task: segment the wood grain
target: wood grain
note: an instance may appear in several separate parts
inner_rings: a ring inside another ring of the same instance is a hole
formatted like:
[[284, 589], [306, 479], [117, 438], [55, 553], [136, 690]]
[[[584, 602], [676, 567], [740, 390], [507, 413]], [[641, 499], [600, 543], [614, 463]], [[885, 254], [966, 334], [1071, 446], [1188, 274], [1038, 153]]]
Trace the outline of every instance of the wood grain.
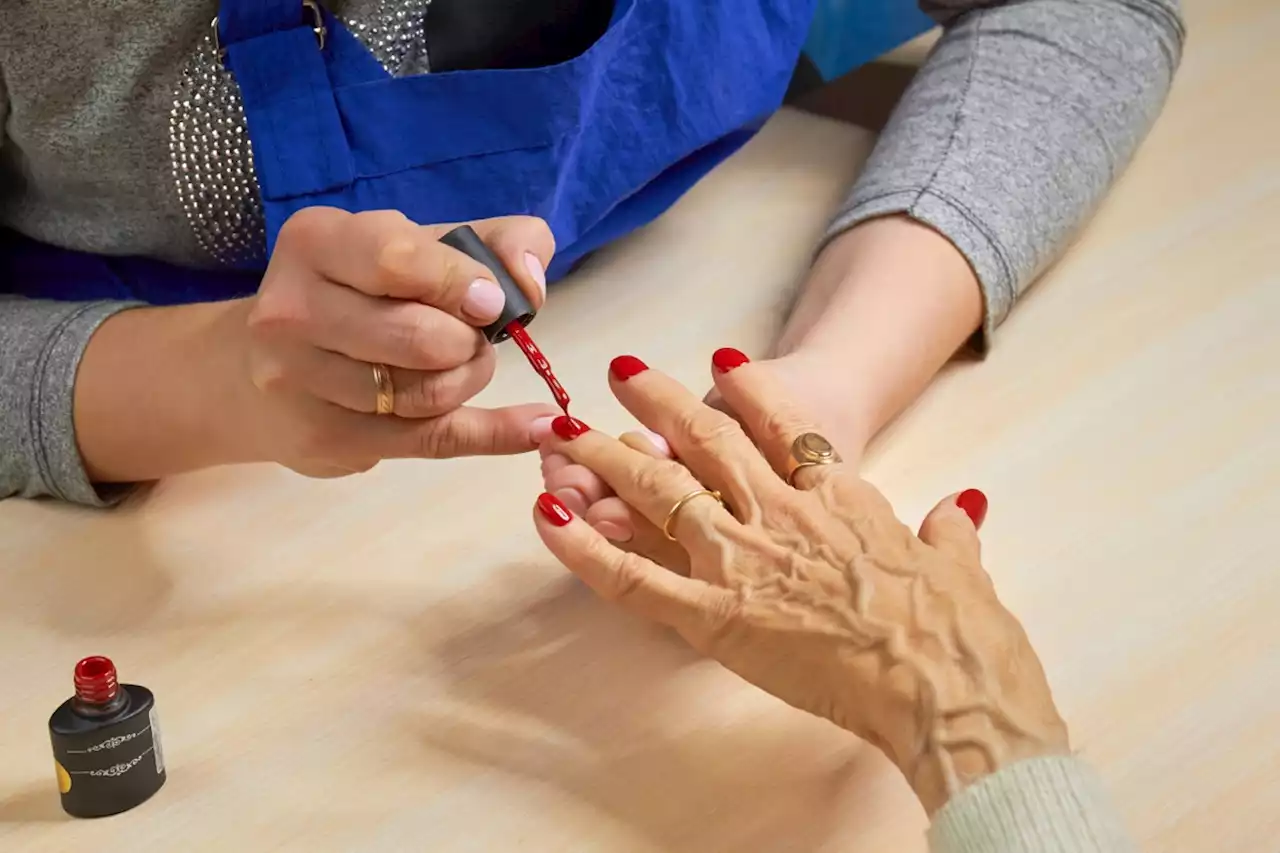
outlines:
[[[348, 482], [309, 482], [269, 467], [218, 470], [174, 480], [112, 515], [10, 500], [0, 508], [0, 850], [301, 851], [505, 850], [712, 853], [719, 851], [921, 851], [924, 816], [885, 760], [838, 731], [783, 707], [687, 652], [669, 637], [595, 602], [542, 552], [528, 519], [539, 482], [536, 458], [390, 464]], [[985, 537], [989, 568], [1041, 651], [1078, 745], [1107, 778], [1146, 851], [1275, 850], [1280, 838], [1280, 573], [1274, 542], [1280, 507], [1280, 110], [1280, 7], [1269, 0], [1191, 0], [1189, 52], [1167, 113], [1114, 195], [1077, 245], [1012, 316], [986, 363], [957, 365], [875, 446], [866, 471], [913, 520], [945, 492], [979, 485], [993, 500]], [[646, 232], [610, 250], [556, 292], [534, 330], [590, 424], [619, 431], [629, 425], [604, 386], [608, 358], [628, 350], [702, 388], [715, 346], [763, 350], [816, 237], [872, 141], [866, 132], [813, 116], [784, 111], [757, 140]], [[93, 822], [67, 820], [59, 810], [45, 722], [69, 692], [72, 663], [91, 652], [114, 656], [124, 676], [156, 690], [171, 780], [153, 801], [124, 816]], [[544, 391], [511, 348], [485, 401], [540, 399]]]

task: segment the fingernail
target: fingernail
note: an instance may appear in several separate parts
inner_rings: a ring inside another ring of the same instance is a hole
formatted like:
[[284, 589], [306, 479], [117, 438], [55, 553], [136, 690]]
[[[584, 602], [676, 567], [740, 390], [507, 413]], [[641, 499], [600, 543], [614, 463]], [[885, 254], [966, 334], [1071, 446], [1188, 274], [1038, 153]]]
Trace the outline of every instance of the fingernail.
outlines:
[[531, 425], [530, 432], [531, 440], [535, 443], [540, 444], [548, 438], [552, 433], [554, 417], [550, 416], [546, 416], [535, 420]]
[[571, 512], [576, 512], [580, 514], [585, 514], [588, 504], [586, 496], [578, 489], [571, 487], [567, 487], [556, 490], [553, 494], [556, 498], [560, 500], [562, 504], [569, 508]]
[[545, 270], [539, 258], [531, 252], [526, 252], [524, 256], [524, 261], [531, 276], [539, 288], [545, 300], [547, 287], [546, 274]]
[[595, 524], [595, 529], [603, 536], [611, 541], [619, 543], [624, 543], [630, 541], [634, 535], [634, 531], [626, 529], [617, 523], [608, 521], [602, 521]]
[[505, 304], [505, 295], [497, 283], [486, 279], [477, 279], [468, 288], [462, 304], [462, 310], [471, 319], [482, 322], [490, 322], [496, 319], [501, 313]]
[[745, 364], [749, 363], [750, 359], [740, 351], [734, 348], [722, 348], [715, 351], [712, 358], [713, 367], [720, 373], [725, 374]]
[[617, 380], [625, 382], [636, 375], [649, 369], [647, 365], [640, 359], [630, 355], [622, 355], [613, 359], [610, 365], [610, 371]]
[[975, 489], [968, 489], [960, 494], [956, 500], [957, 505], [969, 516], [975, 528], [980, 528], [985, 520], [988, 508], [988, 499], [982, 491]]
[[572, 513], [565, 507], [561, 501], [551, 494], [543, 493], [538, 498], [536, 504], [537, 508], [550, 523], [557, 527], [562, 527], [570, 523], [573, 519]]
[[586, 424], [570, 416], [559, 416], [552, 421], [552, 430], [559, 438], [565, 441], [570, 441], [578, 437], [590, 429]]
[[670, 445], [664, 437], [657, 433], [647, 429], [642, 429], [641, 431], [655, 448], [663, 455], [669, 458], [673, 456]]

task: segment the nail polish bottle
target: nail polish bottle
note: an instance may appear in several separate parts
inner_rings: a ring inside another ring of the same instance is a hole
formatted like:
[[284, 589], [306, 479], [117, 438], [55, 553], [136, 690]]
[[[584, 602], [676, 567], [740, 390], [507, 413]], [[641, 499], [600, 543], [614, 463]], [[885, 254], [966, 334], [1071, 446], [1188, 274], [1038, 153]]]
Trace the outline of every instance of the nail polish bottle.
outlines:
[[465, 254], [489, 268], [506, 297], [504, 308], [499, 318], [481, 330], [492, 345], [507, 340], [511, 335], [509, 327], [511, 323], [518, 322], [521, 327], [526, 326], [536, 317], [536, 312], [528, 298], [502, 262], [489, 248], [471, 227], [465, 225], [457, 228], [440, 238], [441, 242]]
[[75, 695], [59, 706], [48, 720], [62, 808], [74, 817], [101, 817], [126, 811], [149, 799], [165, 782], [166, 774], [152, 691], [139, 685], [118, 683], [116, 669], [110, 659], [97, 656], [81, 659], [74, 669]]

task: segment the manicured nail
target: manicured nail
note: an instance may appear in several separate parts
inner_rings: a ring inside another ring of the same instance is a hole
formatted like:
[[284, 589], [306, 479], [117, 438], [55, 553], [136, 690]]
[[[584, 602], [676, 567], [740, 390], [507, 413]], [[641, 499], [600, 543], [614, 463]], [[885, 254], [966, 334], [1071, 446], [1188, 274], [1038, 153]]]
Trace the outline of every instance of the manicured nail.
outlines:
[[486, 279], [477, 279], [468, 288], [462, 304], [462, 311], [471, 319], [481, 322], [493, 322], [501, 313], [505, 304], [505, 295], [497, 283]]
[[623, 355], [613, 359], [610, 365], [610, 371], [616, 379], [624, 382], [650, 368], [640, 359], [630, 355]]
[[544, 299], [546, 295], [547, 285], [545, 269], [537, 256], [530, 252], [526, 252], [524, 256], [524, 261], [531, 276], [539, 288]]
[[662, 455], [668, 458], [672, 458], [673, 454], [670, 445], [664, 437], [657, 433], [647, 429], [642, 429], [641, 432]]
[[547, 520], [556, 527], [562, 527], [570, 523], [573, 519], [573, 515], [557, 497], [547, 493], [542, 493], [536, 503], [538, 509]]
[[552, 430], [559, 438], [565, 441], [570, 441], [578, 437], [590, 429], [586, 424], [570, 416], [559, 416], [552, 421]]
[[749, 363], [750, 359], [740, 351], [734, 348], [720, 348], [713, 354], [712, 361], [714, 368], [720, 373], [725, 374], [745, 364]]
[[956, 500], [957, 505], [969, 516], [975, 528], [980, 528], [985, 520], [988, 508], [988, 499], [982, 491], [975, 489], [968, 489], [960, 494]]
[[630, 541], [634, 535], [634, 531], [629, 530], [614, 522], [608, 521], [602, 521], [595, 524], [595, 529], [603, 536], [611, 541], [618, 543], [624, 543]]
[[551, 416], [545, 416], [537, 419], [531, 424], [530, 431], [531, 440], [536, 444], [540, 444], [550, 437], [553, 427], [553, 422], [555, 418]]

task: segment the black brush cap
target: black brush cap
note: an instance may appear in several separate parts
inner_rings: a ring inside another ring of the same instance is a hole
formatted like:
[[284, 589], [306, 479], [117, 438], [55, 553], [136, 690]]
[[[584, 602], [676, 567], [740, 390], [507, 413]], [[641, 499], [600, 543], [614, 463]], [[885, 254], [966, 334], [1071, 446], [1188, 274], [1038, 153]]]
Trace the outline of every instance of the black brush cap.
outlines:
[[463, 225], [439, 238], [441, 242], [465, 254], [489, 268], [505, 295], [505, 303], [503, 311], [497, 320], [482, 330], [489, 343], [497, 344], [509, 338], [508, 325], [515, 320], [525, 327], [535, 318], [536, 312], [527, 296], [504, 265], [470, 226]]

